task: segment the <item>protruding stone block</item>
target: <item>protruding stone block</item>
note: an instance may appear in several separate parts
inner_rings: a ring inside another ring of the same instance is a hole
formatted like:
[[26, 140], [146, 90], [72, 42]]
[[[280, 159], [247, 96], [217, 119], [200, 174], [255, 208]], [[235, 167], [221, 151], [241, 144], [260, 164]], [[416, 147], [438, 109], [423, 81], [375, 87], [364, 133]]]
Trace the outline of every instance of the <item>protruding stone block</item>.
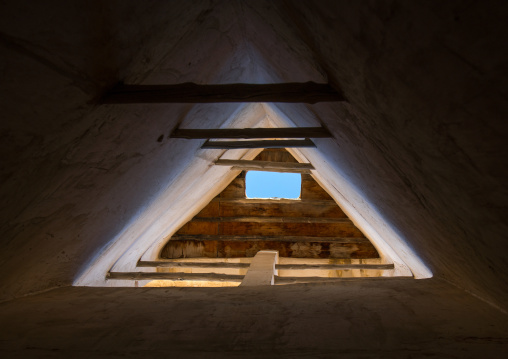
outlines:
[[274, 275], [277, 275], [277, 271], [274, 265], [278, 264], [278, 251], [259, 251], [254, 257], [248, 270], [240, 286], [259, 286], [274, 285]]

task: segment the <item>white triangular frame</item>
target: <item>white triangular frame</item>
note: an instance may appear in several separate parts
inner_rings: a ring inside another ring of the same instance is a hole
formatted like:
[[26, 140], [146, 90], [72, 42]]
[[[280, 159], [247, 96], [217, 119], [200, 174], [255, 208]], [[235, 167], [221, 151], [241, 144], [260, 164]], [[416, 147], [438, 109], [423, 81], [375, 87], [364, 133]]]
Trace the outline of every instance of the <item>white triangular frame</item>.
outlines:
[[[169, 237], [203, 208], [231, 182], [241, 172], [224, 166], [213, 166], [214, 161], [219, 158], [236, 159], [252, 159], [264, 149], [246, 150], [218, 150], [210, 149], [202, 150], [196, 146], [194, 160], [180, 174], [176, 180], [169, 184], [154, 201], [139, 213], [136, 220], [131, 223], [94, 259], [74, 282], [75, 286], [133, 286], [132, 281], [106, 281], [106, 274], [110, 271], [124, 272], [141, 271], [154, 271], [154, 268], [136, 268], [138, 260], [157, 260], [160, 251]], [[335, 151], [339, 149], [333, 139], [314, 139], [317, 148], [287, 150], [300, 162], [310, 162], [314, 165], [313, 177], [331, 196], [354, 223], [376, 247], [384, 263], [393, 263], [395, 268], [391, 275], [398, 276], [413, 276], [418, 279], [432, 277], [432, 273], [395, 230], [384, 221], [382, 217], [340, 173], [340, 172], [324, 159], [320, 151]], [[220, 128], [289, 127], [297, 127], [295, 123], [288, 118], [280, 108], [273, 104], [249, 104], [239, 106], [237, 110]], [[299, 124], [301, 126], [320, 126], [316, 118], [313, 123]], [[302, 105], [302, 112], [307, 109]], [[187, 141], [175, 139], [171, 141]]]

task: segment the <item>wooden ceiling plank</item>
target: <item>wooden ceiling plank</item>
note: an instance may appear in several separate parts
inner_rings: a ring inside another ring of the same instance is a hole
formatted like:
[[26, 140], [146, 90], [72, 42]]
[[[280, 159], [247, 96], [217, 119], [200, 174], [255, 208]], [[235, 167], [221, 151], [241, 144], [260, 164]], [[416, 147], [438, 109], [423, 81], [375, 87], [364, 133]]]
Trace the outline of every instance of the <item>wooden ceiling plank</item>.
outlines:
[[277, 264], [275, 268], [282, 270], [351, 270], [355, 269], [380, 270], [390, 270], [394, 269], [394, 264], [316, 264], [312, 265], [306, 264]]
[[311, 174], [311, 171], [306, 169], [286, 169], [282, 168], [278, 169], [271, 169], [259, 168], [247, 166], [234, 166], [230, 169], [234, 170], [247, 171], [254, 171], [271, 172], [290, 173]]
[[270, 236], [248, 235], [192, 235], [182, 234], [180, 235], [173, 235], [170, 240], [171, 241], [175, 240], [182, 241], [243, 241], [273, 241], [296, 242], [320, 242], [343, 243], [371, 243], [366, 237], [324, 237], [302, 236]]
[[276, 285], [296, 284], [301, 283], [301, 284], [308, 283], [335, 283], [354, 281], [369, 281], [384, 280], [382, 281], [391, 280], [401, 280], [414, 279], [413, 276], [378, 277], [288, 277], [276, 276], [274, 280]]
[[217, 197], [212, 200], [212, 202], [234, 203], [243, 204], [251, 203], [254, 204], [298, 204], [321, 205], [333, 205], [337, 203], [333, 200], [317, 200], [295, 199], [286, 199], [282, 198], [278, 199], [251, 198], [225, 198]]
[[178, 280], [201, 281], [218, 281], [239, 282], [243, 279], [244, 275], [231, 275], [211, 273], [180, 273], [158, 272], [109, 272], [105, 278], [109, 280]]
[[232, 166], [232, 169], [252, 170], [261, 171], [273, 171], [286, 172], [293, 171], [299, 173], [303, 173], [310, 174], [310, 170], [314, 169], [313, 165], [309, 163], [278, 162], [268, 161], [230, 160], [224, 159], [220, 159], [215, 162], [215, 165], [224, 166]]
[[207, 140], [201, 147], [203, 149], [239, 149], [262, 148], [297, 148], [312, 147], [316, 147], [314, 143], [308, 138], [302, 140], [271, 140], [249, 141], [211, 141]]
[[177, 129], [169, 136], [172, 138], [197, 139], [246, 139], [279, 138], [328, 138], [332, 137], [328, 130], [323, 127], [291, 127], [289, 128], [253, 128], [231, 129]]
[[137, 263], [137, 267], [153, 267], [176, 268], [180, 267], [185, 268], [226, 268], [239, 269], [243, 268], [247, 268], [251, 265], [248, 263], [234, 263], [216, 262], [212, 263], [208, 262], [180, 262], [158, 261], [141, 261]]
[[191, 222], [242, 222], [265, 223], [352, 223], [349, 218], [336, 218], [302, 217], [259, 217], [261, 216], [253, 217], [249, 217], [244, 216], [240, 217], [196, 217], [191, 220]]
[[[138, 262], [137, 267], [166, 268], [191, 268], [236, 269], [249, 268], [250, 263], [238, 263], [216, 262], [181, 262], [164, 260], [166, 261], [142, 261]], [[276, 269], [283, 270], [351, 270], [355, 269], [374, 270], [390, 270], [394, 269], [394, 264], [276, 264]], [[222, 260], [226, 260], [230, 258], [222, 258]]]

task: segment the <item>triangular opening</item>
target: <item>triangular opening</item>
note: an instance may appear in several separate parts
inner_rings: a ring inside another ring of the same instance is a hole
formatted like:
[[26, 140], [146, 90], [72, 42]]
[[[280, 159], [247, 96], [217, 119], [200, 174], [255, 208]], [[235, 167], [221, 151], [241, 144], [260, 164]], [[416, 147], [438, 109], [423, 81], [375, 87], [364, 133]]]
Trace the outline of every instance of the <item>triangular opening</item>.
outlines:
[[[160, 253], [158, 262], [139, 262], [141, 266], [155, 268], [160, 279], [149, 282], [147, 286], [237, 286], [255, 254], [263, 250], [276, 250], [279, 254], [277, 285], [291, 282], [304, 282], [321, 281], [327, 278], [349, 278], [390, 276], [394, 265], [384, 262], [375, 247], [353, 223], [324, 189], [308, 174], [302, 174], [301, 198], [297, 200], [279, 199], [248, 199], [245, 193], [245, 179], [246, 171], [242, 171], [228, 186], [195, 216], [168, 239]], [[254, 160], [280, 162], [298, 162], [289, 152], [283, 149], [265, 149]], [[171, 274], [180, 274], [180, 278], [170, 279]]]
[[[224, 154], [215, 149], [199, 149], [200, 141], [171, 140], [165, 141], [161, 151], [152, 153], [147, 157], [142, 177], [157, 178], [156, 189], [145, 196], [146, 200], [137, 207], [137, 211], [111, 239], [95, 252], [76, 279], [74, 285], [97, 285], [101, 286], [134, 285], [128, 281], [105, 281], [105, 274], [109, 271], [137, 271], [154, 272], [153, 268], [138, 268], [135, 263], [141, 258], [146, 261], [155, 260], [166, 237], [172, 234], [230, 181], [237, 172], [213, 166], [213, 162]], [[243, 21], [230, 23], [244, 30], [232, 32], [242, 41], [241, 46], [230, 46], [230, 39], [215, 33], [205, 47], [214, 51], [203, 51], [207, 55], [192, 60], [193, 71], [178, 71], [170, 76], [171, 82], [197, 81], [202, 84], [251, 83], [279, 83], [287, 81], [306, 81], [327, 82], [326, 72], [315, 67], [311, 51], [305, 51], [306, 45], [284, 24], [283, 31], [275, 31], [257, 11], [250, 11], [253, 16], [242, 17]], [[355, 190], [352, 183], [341, 172], [340, 162], [331, 157], [341, 149], [333, 140], [321, 140], [316, 149], [298, 149], [296, 159], [302, 157], [315, 164], [318, 173], [315, 178], [334, 198], [372, 241], [385, 261], [394, 262], [398, 273], [414, 274], [421, 279], [431, 276], [430, 272], [402, 238], [364, 198], [361, 192]], [[210, 128], [297, 127], [318, 126], [329, 121], [320, 119], [312, 109], [303, 104], [285, 104], [270, 102], [245, 105], [237, 105], [232, 103], [216, 105], [197, 104], [174, 111], [174, 107], [155, 106], [156, 111], [147, 116], [157, 118], [175, 114], [174, 121], [160, 121], [189, 128]], [[132, 77], [126, 82], [146, 84], [158, 84], [168, 78], [166, 68], [171, 68], [176, 63], [187, 64], [188, 55], [195, 52], [191, 45], [195, 35], [195, 31], [188, 31], [181, 42], [185, 46], [182, 51], [165, 53], [154, 70], [144, 73], [142, 77]], [[266, 44], [267, 36], [281, 43], [291, 42], [301, 44], [298, 57], [292, 49], [282, 46], [276, 62]], [[226, 153], [232, 159], [247, 159], [244, 152], [229, 149]], [[245, 30], [264, 35], [244, 39]], [[129, 190], [136, 190], [134, 179], [129, 185]], [[172, 170], [159, 171], [159, 167]], [[217, 20], [214, 16], [206, 21]], [[137, 173], [131, 177], [141, 176]]]
[[[217, 199], [213, 197], [223, 190], [219, 198], [226, 192], [234, 189], [234, 183], [246, 175], [235, 166], [225, 167], [224, 162], [272, 161], [277, 163], [278, 169], [284, 163], [293, 162], [289, 167], [302, 173], [302, 180], [308, 180], [310, 188], [318, 188], [320, 193], [312, 201], [323, 204], [345, 205], [343, 214], [351, 217], [342, 219], [343, 226], [351, 225], [358, 232], [350, 237], [339, 235], [334, 243], [313, 239], [312, 249], [325, 253], [312, 257], [280, 256], [279, 266], [291, 265], [291, 269], [280, 269], [279, 274], [286, 276], [284, 280], [279, 279], [277, 284], [296, 283], [348, 278], [404, 276], [414, 278], [411, 270], [386, 241], [360, 216], [351, 209], [351, 205], [338, 194], [336, 185], [328, 183], [332, 175], [320, 158], [319, 151], [311, 150], [304, 152], [300, 148], [272, 149], [251, 148], [246, 150], [232, 149], [221, 151], [210, 149], [201, 150], [194, 163], [179, 178], [179, 182], [168, 187], [167, 191], [146, 211], [142, 213], [143, 221], [138, 221], [119, 235], [112, 246], [99, 257], [75, 283], [75, 285], [143, 286], [154, 280], [165, 280], [154, 285], [189, 286], [208, 286], [239, 285], [252, 259], [246, 253], [243, 257], [223, 256], [207, 257], [195, 256], [163, 257], [163, 253], [169, 241], [176, 246], [175, 238], [171, 237], [186, 227], [190, 217]], [[288, 127], [272, 121], [265, 111], [257, 111], [255, 116], [251, 116], [254, 110], [267, 109], [267, 106], [253, 106], [245, 107], [235, 115], [236, 126], [246, 128], [261, 127]], [[316, 219], [308, 220], [304, 212], [300, 220], [280, 218], [271, 220], [265, 227], [287, 226], [288, 221], [305, 223], [309, 226], [331, 228], [341, 221], [334, 219], [319, 219], [325, 226]], [[360, 253], [367, 244], [377, 253], [369, 259], [354, 255], [344, 258], [336, 255], [350, 246], [350, 252]], [[278, 245], [283, 247], [279, 242], [291, 242], [291, 234], [286, 233], [275, 238]], [[243, 188], [237, 202], [253, 203], [251, 199], [247, 199]], [[193, 247], [210, 246], [211, 237], [204, 243], [199, 243], [193, 238]], [[302, 247], [301, 238], [291, 245], [298, 250]], [[281, 205], [292, 200], [274, 200]], [[199, 183], [198, 193], [193, 187], [192, 183]], [[316, 237], [314, 232], [308, 232], [308, 237]], [[240, 223], [249, 223], [244, 219], [236, 219]], [[128, 249], [123, 240], [132, 243]], [[261, 237], [267, 233], [253, 234]], [[167, 200], [173, 196], [176, 200]], [[332, 255], [326, 255], [327, 249]]]

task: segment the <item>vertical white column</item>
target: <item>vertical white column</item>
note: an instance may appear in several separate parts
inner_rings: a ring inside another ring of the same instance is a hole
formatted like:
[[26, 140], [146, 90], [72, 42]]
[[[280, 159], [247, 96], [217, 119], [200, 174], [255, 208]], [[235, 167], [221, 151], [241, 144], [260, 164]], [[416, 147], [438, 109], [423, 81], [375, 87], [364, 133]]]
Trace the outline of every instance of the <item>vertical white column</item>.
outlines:
[[278, 275], [275, 266], [278, 262], [278, 251], [266, 251], [260, 251], [255, 255], [247, 272], [240, 286], [259, 286], [274, 285], [274, 275]]

